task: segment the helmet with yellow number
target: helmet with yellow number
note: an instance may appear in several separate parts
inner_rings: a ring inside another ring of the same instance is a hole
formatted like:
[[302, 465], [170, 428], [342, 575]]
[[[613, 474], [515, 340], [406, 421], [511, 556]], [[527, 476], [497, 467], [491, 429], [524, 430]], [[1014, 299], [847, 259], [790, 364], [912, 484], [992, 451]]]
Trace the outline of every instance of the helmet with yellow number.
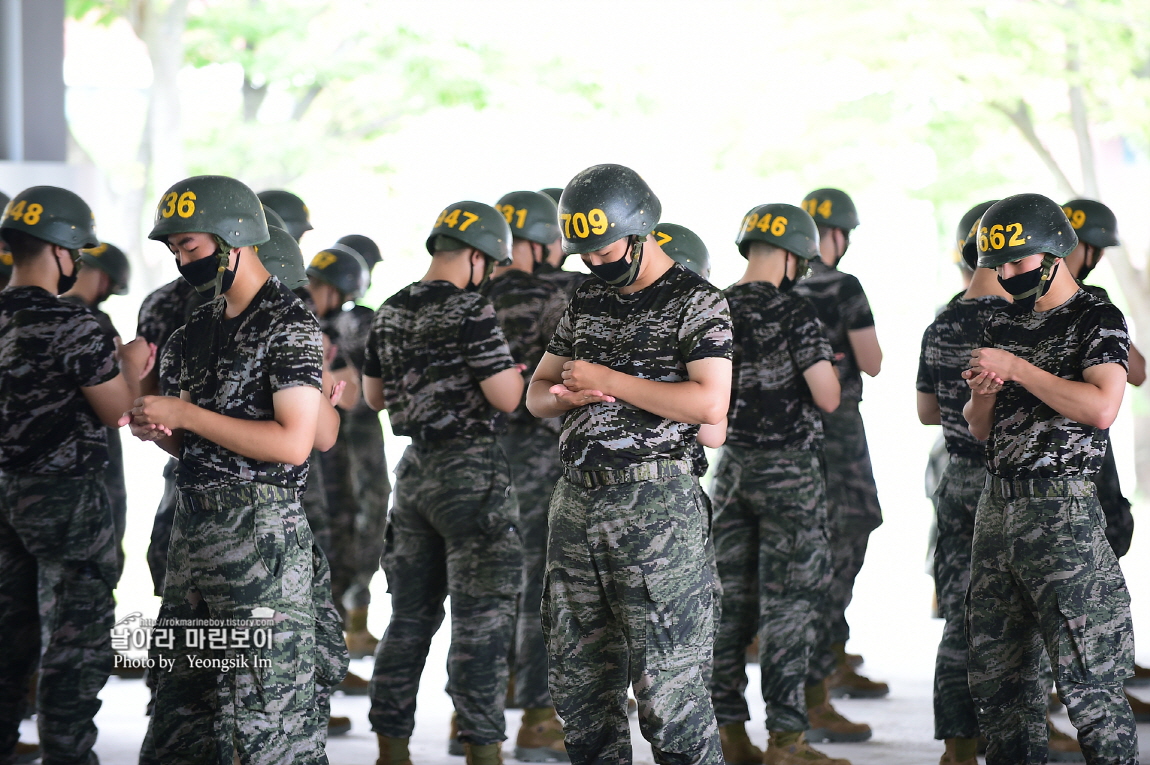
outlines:
[[588, 253], [600, 250], [625, 237], [632, 236], [645, 239], [655, 227], [661, 216], [661, 203], [645, 181], [632, 169], [618, 164], [603, 164], [590, 167], [577, 174], [564, 189], [558, 206], [563, 252], [568, 255]]
[[313, 258], [306, 271], [307, 276], [323, 282], [333, 287], [343, 295], [345, 299], [354, 299], [360, 297], [367, 288], [368, 278], [368, 267], [358, 252], [348, 245], [337, 243], [317, 253]]
[[181, 233], [206, 233], [214, 235], [231, 248], [259, 245], [269, 241], [270, 235], [262, 203], [251, 189], [237, 179], [224, 176], [205, 175], [187, 178], [171, 186], [162, 197], [157, 207], [150, 239], [165, 242], [170, 235]]
[[809, 193], [803, 198], [801, 206], [814, 220], [817, 225], [822, 225], [849, 231], [859, 226], [859, 219], [857, 211], [852, 199], [846, 192], [835, 188], [821, 188]]
[[130, 265], [126, 254], [116, 246], [108, 243], [101, 243], [96, 247], [81, 250], [80, 261], [87, 266], [96, 268], [107, 274], [111, 283], [111, 294], [120, 295], [127, 294], [131, 273]]
[[1100, 202], [1084, 199], [1077, 199], [1064, 204], [1063, 210], [1080, 241], [1086, 244], [1099, 248], [1119, 246], [1116, 217], [1109, 207]]
[[512, 233], [504, 215], [490, 205], [473, 201], [461, 201], [447, 207], [440, 213], [426, 242], [427, 251], [433, 254], [444, 247], [436, 247], [436, 238], [443, 236], [480, 251], [498, 265], [511, 265]]
[[783, 203], [771, 203], [752, 208], [743, 218], [735, 242], [742, 256], [748, 257], [749, 247], [752, 242], [762, 242], [782, 249], [808, 261], [819, 257], [819, 238], [817, 226], [811, 216], [802, 208]]
[[662, 222], [657, 225], [652, 233], [657, 243], [670, 258], [705, 279], [709, 279], [710, 269], [710, 259], [709, 252], [705, 244], [697, 234], [685, 227], [677, 224]]
[[1005, 198], [993, 204], [981, 217], [976, 238], [978, 253], [977, 265], [981, 268], [994, 268], [1039, 253], [1048, 254], [1056, 258], [1064, 258], [1074, 250], [1079, 239], [1061, 207], [1045, 196], [1033, 193], [1024, 193]]
[[523, 239], [548, 246], [559, 238], [558, 212], [555, 202], [546, 194], [530, 191], [514, 191], [502, 196], [494, 207], [504, 215], [510, 227], [513, 238]]
[[999, 200], [991, 200], [976, 205], [966, 212], [960, 220], [956, 233], [956, 246], [963, 262], [972, 270], [978, 267], [977, 226], [984, 213]]
[[75, 251], [99, 245], [93, 213], [87, 203], [73, 192], [55, 186], [35, 186], [22, 191], [9, 201], [3, 210], [3, 219], [0, 223], [0, 238], [7, 231], [20, 231], [54, 245]]

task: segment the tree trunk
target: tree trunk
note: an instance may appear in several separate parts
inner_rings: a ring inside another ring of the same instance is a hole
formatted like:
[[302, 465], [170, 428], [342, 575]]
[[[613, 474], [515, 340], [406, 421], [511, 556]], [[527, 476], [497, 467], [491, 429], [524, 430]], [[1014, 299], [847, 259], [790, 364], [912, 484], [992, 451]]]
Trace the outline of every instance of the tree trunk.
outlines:
[[243, 119], [245, 123], [251, 123], [255, 121], [258, 115], [259, 110], [267, 94], [268, 88], [267, 83], [256, 87], [245, 72], [242, 89], [243, 99]]

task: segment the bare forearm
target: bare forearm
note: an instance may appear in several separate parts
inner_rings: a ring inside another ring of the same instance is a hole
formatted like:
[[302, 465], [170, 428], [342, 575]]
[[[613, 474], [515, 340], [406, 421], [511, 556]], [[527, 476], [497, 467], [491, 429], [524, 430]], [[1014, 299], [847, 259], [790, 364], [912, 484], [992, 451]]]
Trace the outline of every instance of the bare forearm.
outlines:
[[293, 433], [275, 420], [248, 420], [226, 416], [189, 404], [185, 422], [185, 429], [232, 451], [254, 460], [300, 465], [308, 458], [314, 439], [306, 433]]
[[1087, 382], [1080, 382], [1064, 379], [1043, 370], [1027, 362], [1023, 362], [1016, 374], [1017, 382], [1061, 415], [1075, 422], [1101, 428], [1109, 427], [1117, 413], [1121, 403], [1120, 389], [1117, 397], [1109, 395], [1097, 386]]
[[993, 425], [993, 414], [996, 395], [988, 395], [972, 394], [971, 398], [964, 407], [963, 414], [968, 423], [968, 429], [977, 440], [984, 441], [988, 439]]
[[340, 422], [340, 416], [336, 408], [332, 406], [328, 400], [325, 399], [321, 401], [314, 448], [322, 452], [326, 452], [334, 446], [337, 440]]
[[675, 383], [654, 381], [615, 371], [612, 375], [606, 392], [639, 408], [670, 420], [690, 424], [718, 424], [726, 415], [729, 402], [729, 387], [723, 392], [711, 392], [701, 383], [689, 380]]
[[526, 403], [528, 410], [536, 417], [543, 419], [558, 417], [574, 408], [549, 391], [552, 386], [563, 383], [549, 380], [537, 379], [531, 382], [527, 392]]

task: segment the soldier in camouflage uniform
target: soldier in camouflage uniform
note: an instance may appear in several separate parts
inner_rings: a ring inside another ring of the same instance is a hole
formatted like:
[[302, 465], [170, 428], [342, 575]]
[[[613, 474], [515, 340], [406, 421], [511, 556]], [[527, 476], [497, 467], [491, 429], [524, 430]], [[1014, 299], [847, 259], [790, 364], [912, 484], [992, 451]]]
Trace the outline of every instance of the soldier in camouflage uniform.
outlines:
[[[113, 325], [110, 317], [98, 306], [112, 294], [121, 295], [127, 294], [130, 277], [130, 266], [126, 256], [120, 249], [107, 243], [102, 243], [95, 248], [81, 251], [78, 278], [75, 286], [61, 298], [86, 306], [103, 329], [118, 339], [120, 334]], [[104, 479], [109, 498], [116, 530], [116, 550], [118, 574], [123, 574], [124, 556], [122, 544], [126, 526], [127, 503], [121, 439], [118, 427], [108, 427], [106, 433], [109, 457]]]
[[630, 684], [637, 698], [640, 727], [658, 763], [719, 764], [723, 758], [705, 676], [713, 646], [713, 575], [706, 558], [706, 510], [690, 460], [700, 423], [717, 424], [725, 415], [730, 392], [731, 323], [722, 292], [667, 257], [651, 235], [662, 209], [658, 199], [634, 170], [617, 165], [597, 165], [579, 173], [563, 192], [559, 206], [564, 252], [579, 255], [598, 278], [583, 283], [570, 303], [530, 384], [527, 407], [539, 418], [563, 416], [560, 451], [565, 473], [554, 490], [549, 509], [547, 557], [542, 614], [548, 648], [550, 692], [565, 728], [567, 753], [573, 763], [632, 761], [625, 693]]
[[975, 765], [979, 730], [976, 710], [967, 682], [968, 661], [964, 624], [964, 603], [970, 579], [970, 557], [975, 525], [975, 512], [987, 475], [984, 458], [985, 444], [971, 435], [962, 411], [971, 394], [962, 374], [968, 368], [971, 351], [981, 346], [982, 330], [988, 318], [1011, 302], [991, 269], [977, 269], [976, 224], [994, 201], [978, 204], [965, 214], [958, 225], [957, 241], [963, 260], [976, 270], [969, 288], [938, 315], [923, 334], [916, 387], [919, 417], [925, 425], [942, 425], [949, 460], [935, 492], [937, 527], [933, 569], [939, 612], [945, 623], [937, 655], [934, 683], [935, 738], [946, 741], [942, 765]]
[[[547, 530], [547, 509], [550, 495], [561, 474], [558, 419], [538, 420], [522, 404], [506, 417], [507, 429], [499, 439], [510, 464], [520, 511], [520, 528], [524, 543], [525, 565], [514, 655], [514, 703], [524, 711], [515, 749], [516, 759], [527, 762], [567, 760], [561, 724], [557, 718], [547, 685], [547, 655], [539, 613], [543, 584]], [[530, 379], [551, 338], [568, 301], [560, 287], [534, 274], [546, 250], [559, 236], [557, 209], [552, 199], [538, 192], [518, 191], [505, 194], [495, 205], [509, 223], [513, 237], [512, 264], [498, 270], [484, 288], [510, 347], [512, 359], [523, 366], [524, 382]]]
[[812, 684], [827, 676], [827, 686], [832, 696], [871, 698], [886, 696], [890, 691], [886, 683], [872, 681], [854, 671], [844, 650], [850, 634], [844, 613], [852, 598], [854, 582], [863, 564], [869, 536], [882, 520], [863, 423], [859, 410], [862, 393], [862, 371], [873, 377], [879, 373], [882, 356], [874, 330], [874, 319], [865, 294], [858, 279], [837, 269], [848, 247], [850, 232], [860, 223], [851, 197], [837, 189], [819, 189], [805, 196], [801, 206], [814, 218], [819, 229], [821, 258], [813, 260], [809, 276], [796, 285], [796, 293], [813, 302], [834, 351], [841, 384], [841, 405], [832, 413], [823, 413], [829, 524], [833, 574], [828, 604], [827, 640], [830, 651], [820, 650], [812, 660]]
[[117, 351], [112, 334], [103, 329], [86, 308], [56, 298], [73, 284], [81, 248], [98, 246], [91, 210], [78, 196], [64, 189], [42, 186], [23, 190], [3, 210], [0, 233], [14, 259], [11, 283], [0, 295], [0, 521], [0, 760], [35, 755], [35, 747], [16, 744], [30, 677], [40, 667], [36, 704], [40, 747], [46, 762], [98, 763], [92, 748], [98, 734], [93, 719], [102, 704], [98, 697], [112, 667], [113, 588], [118, 577], [114, 524], [103, 478], [108, 456], [106, 432], [139, 394], [139, 377], [151, 368], [155, 350], [144, 341], [130, 342]]
[[749, 742], [743, 725], [750, 717], [746, 701], [745, 649], [757, 632], [770, 743], [761, 762], [780, 765], [803, 762], [850, 765], [810, 748], [803, 733], [811, 727], [807, 712], [805, 686], [811, 656], [819, 639], [818, 620], [831, 578], [824, 479], [818, 452], [823, 441], [820, 411], [833, 411], [839, 403], [840, 389], [830, 346], [812, 305], [791, 290], [818, 252], [818, 234], [813, 219], [801, 209], [788, 204], [767, 204], [752, 209], [743, 219], [736, 242], [748, 265], [739, 282], [726, 290], [734, 328], [734, 372], [726, 442], [714, 484], [716, 556], [723, 589], [723, 616], [716, 643], [712, 698], [722, 737], [724, 759], [733, 765], [753, 765], [755, 750]]
[[409, 763], [408, 742], [413, 729], [418, 684], [432, 637], [442, 622], [444, 598], [451, 594], [452, 632], [448, 663], [448, 685], [469, 765], [493, 765], [501, 761], [501, 743], [505, 737], [504, 699], [508, 680], [507, 658], [514, 633], [515, 604], [522, 585], [523, 548], [518, 529], [518, 507], [507, 460], [497, 440], [497, 411], [511, 412], [519, 405], [523, 387], [521, 371], [512, 358], [491, 303], [477, 291], [496, 264], [510, 263], [511, 232], [502, 214], [487, 205], [466, 200], [447, 207], [440, 214], [425, 245], [433, 258], [425, 278], [398, 291], [380, 307], [373, 323], [364, 361], [364, 396], [376, 410], [386, 407], [395, 433], [413, 438], [396, 470], [395, 500], [388, 523], [382, 562], [392, 599], [392, 620], [377, 649], [371, 687], [371, 722], [380, 746], [379, 765]]
[[970, 690], [979, 714], [980, 730], [988, 738], [987, 765], [1047, 761], [1046, 698], [1039, 669], [1044, 644], [1053, 665], [1059, 697], [1065, 705], [1087, 763], [1136, 763], [1138, 748], [1133, 716], [1121, 684], [1132, 673], [1133, 645], [1128, 592], [1115, 556], [1104, 534], [1104, 520], [1090, 476], [1098, 472], [1104, 455], [1106, 430], [1118, 412], [1127, 376], [1128, 334], [1119, 310], [1082, 290], [1061, 261], [1079, 242], [1069, 222], [1057, 204], [1038, 194], [1021, 194], [996, 202], [981, 218], [977, 239], [980, 268], [995, 268], [1014, 304], [990, 316], [964, 377], [973, 391], [964, 413], [973, 437], [988, 440], [986, 454], [990, 474], [977, 507], [966, 615]]
[[324, 584], [324, 568], [298, 498], [307, 478], [307, 458], [312, 448], [329, 448], [336, 438], [339, 417], [321, 392], [322, 350], [318, 325], [301, 301], [263, 266], [254, 249], [271, 238], [260, 203], [250, 189], [230, 177], [200, 176], [176, 183], [161, 199], [150, 238], [162, 241], [177, 255], [181, 274], [192, 287], [218, 298], [194, 310], [187, 324], [170, 338], [164, 361], [179, 382], [180, 396], [144, 396], [130, 412], [132, 432], [179, 457], [178, 498], [160, 619], [170, 625], [175, 620], [271, 620], [270, 642], [189, 645], [185, 633], [173, 644], [152, 643], [152, 658], [168, 664], [158, 675], [155, 709], [142, 757], [153, 755], [162, 763], [227, 763], [236, 751], [242, 763], [326, 762], [323, 694], [316, 688], [334, 686], [346, 669], [347, 657]]
[[[390, 487], [379, 415], [361, 398], [341, 415], [340, 436], [335, 447], [323, 456], [333, 531], [333, 594], [344, 618], [347, 643], [353, 659], [373, 654], [378, 641], [367, 631], [370, 580], [379, 567]], [[374, 312], [366, 306], [347, 303], [360, 298], [369, 286], [372, 266], [381, 260], [377, 246], [369, 238], [350, 234], [314, 257], [307, 272], [324, 331], [339, 348], [331, 367], [336, 375], [349, 375], [358, 381], [363, 367], [365, 348]], [[345, 691], [353, 681], [351, 674], [344, 684]], [[367, 680], [361, 683], [366, 694]]]
[[[557, 228], [555, 238], [544, 246], [541, 253], [537, 257], [535, 274], [539, 277], [556, 285], [566, 296], [568, 301], [573, 297], [579, 286], [592, 277], [589, 273], [575, 271], [567, 271], [562, 268], [567, 256], [562, 247], [562, 242]], [[543, 189], [538, 192], [550, 198], [557, 206], [563, 190], [559, 188], [552, 187]]]

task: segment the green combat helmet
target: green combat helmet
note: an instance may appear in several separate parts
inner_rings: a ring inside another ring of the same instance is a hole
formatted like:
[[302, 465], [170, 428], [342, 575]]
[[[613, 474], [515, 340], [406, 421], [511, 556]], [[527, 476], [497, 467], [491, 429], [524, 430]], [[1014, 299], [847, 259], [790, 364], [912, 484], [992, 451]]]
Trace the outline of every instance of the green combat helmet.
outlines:
[[681, 225], [663, 222], [658, 224], [653, 232], [656, 242], [671, 259], [705, 279], [709, 279], [710, 269], [710, 257], [707, 247], [698, 235]]
[[257, 247], [257, 254], [261, 262], [267, 270], [292, 291], [309, 286], [305, 272], [303, 255], [297, 242], [287, 231], [274, 226], [269, 228], [269, 241]]
[[94, 217], [90, 208], [79, 196], [68, 190], [51, 186], [36, 186], [24, 190], [11, 199], [4, 209], [3, 220], [0, 224], [0, 238], [8, 231], [20, 231], [54, 245], [74, 251], [97, 246], [99, 241], [95, 231]]
[[817, 226], [811, 216], [801, 208], [784, 203], [771, 203], [752, 208], [743, 218], [735, 242], [742, 256], [748, 257], [750, 243], [758, 241], [783, 249], [801, 259], [809, 261], [819, 257], [819, 239]]
[[549, 197], [558, 206], [563, 190], [562, 188], [554, 187], [539, 189], [539, 192]]
[[473, 201], [461, 201], [447, 207], [440, 213], [426, 242], [426, 246], [430, 254], [445, 248], [436, 246], [436, 239], [442, 236], [482, 252], [496, 265], [505, 266], [511, 264], [512, 233], [504, 215], [489, 205]]
[[382, 256], [379, 247], [372, 239], [363, 235], [353, 234], [340, 237], [336, 243], [352, 248], [362, 259], [367, 267], [370, 284], [370, 274], [375, 265], [382, 261]]
[[981, 217], [976, 241], [979, 254], [977, 265], [981, 268], [996, 268], [1001, 265], [1019, 260], [1030, 255], [1041, 253], [1060, 259], [1070, 254], [1078, 244], [1078, 238], [1061, 207], [1045, 196], [1033, 193], [1025, 193], [1008, 197], [992, 205]]
[[1076, 199], [1065, 204], [1062, 209], [1080, 241], [1097, 248], [1116, 246], [1120, 244], [1117, 234], [1117, 224], [1115, 215], [1107, 206], [1094, 200]]
[[114, 245], [107, 243], [100, 243], [97, 247], [81, 250], [80, 260], [83, 264], [99, 269], [108, 275], [111, 285], [110, 293], [117, 295], [127, 295], [131, 272], [128, 259], [124, 252]]
[[306, 275], [330, 285], [343, 295], [345, 299], [355, 299], [361, 296], [368, 286], [368, 267], [357, 251], [348, 245], [338, 243], [317, 253], [313, 258], [306, 270]]
[[815, 221], [819, 225], [824, 225], [848, 231], [852, 230], [860, 224], [856, 208], [850, 196], [841, 190], [832, 188], [822, 188], [809, 193], [803, 198], [801, 206]]
[[258, 194], [260, 201], [276, 211], [286, 224], [286, 229], [298, 243], [304, 233], [313, 229], [308, 209], [300, 197], [290, 192], [283, 190], [265, 190]]
[[[568, 255], [578, 255], [602, 249], [623, 238], [633, 236], [638, 238], [635, 249], [641, 250], [641, 244], [654, 228], [661, 216], [661, 203], [647, 184], [634, 170], [617, 164], [601, 164], [583, 170], [572, 179], [562, 193], [559, 205], [559, 215], [563, 252]], [[633, 255], [633, 262], [638, 263], [638, 257]]]
[[217, 254], [218, 272], [216, 279], [203, 290], [214, 289], [213, 297], [218, 297], [222, 289], [231, 249], [261, 245], [268, 241], [270, 236], [262, 204], [252, 190], [241, 182], [231, 177], [207, 175], [187, 178], [170, 187], [158, 204], [149, 238], [166, 244], [169, 236], [182, 233], [204, 233], [214, 235], [220, 248]]
[[956, 246], [962, 260], [972, 271], [978, 267], [977, 226], [982, 216], [997, 200], [991, 200], [976, 205], [964, 214], [960, 220], [956, 233]]
[[523, 239], [544, 245], [551, 245], [559, 238], [558, 211], [555, 202], [548, 196], [540, 192], [526, 191], [514, 191], [502, 196], [494, 207], [503, 214], [511, 229], [513, 238]]

